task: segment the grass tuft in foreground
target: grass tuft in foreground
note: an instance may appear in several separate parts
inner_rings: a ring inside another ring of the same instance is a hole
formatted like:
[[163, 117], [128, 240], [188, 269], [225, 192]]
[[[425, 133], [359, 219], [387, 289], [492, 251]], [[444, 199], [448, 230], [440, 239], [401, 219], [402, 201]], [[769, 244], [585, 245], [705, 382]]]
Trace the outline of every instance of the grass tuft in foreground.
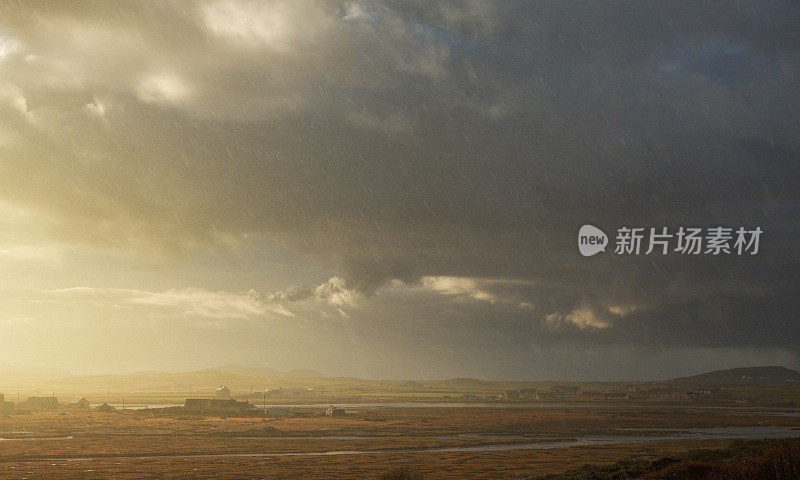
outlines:
[[404, 466], [389, 471], [383, 474], [378, 477], [379, 480], [423, 480], [425, 479], [424, 475], [420, 474], [409, 467]]
[[[707, 449], [691, 451], [678, 457], [665, 457], [653, 461], [637, 458], [623, 460], [613, 464], [600, 466], [588, 464], [562, 473], [527, 478], [530, 480], [800, 480], [800, 439], [784, 439], [780, 440], [763, 440], [734, 442], [726, 449], [713, 450]], [[400, 467], [379, 475], [378, 480], [424, 480], [425, 476], [408, 467]]]
[[676, 458], [662, 458], [651, 462], [643, 459], [628, 459], [606, 466], [588, 465], [562, 473], [531, 478], [530, 480], [730, 480], [800, 480], [800, 439], [785, 439], [735, 442], [729, 448], [720, 450], [695, 450]]

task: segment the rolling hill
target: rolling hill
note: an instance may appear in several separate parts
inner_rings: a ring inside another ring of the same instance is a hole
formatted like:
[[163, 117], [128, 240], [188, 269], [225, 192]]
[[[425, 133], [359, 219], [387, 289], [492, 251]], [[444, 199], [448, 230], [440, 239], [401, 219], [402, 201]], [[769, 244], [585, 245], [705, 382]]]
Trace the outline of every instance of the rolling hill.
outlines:
[[295, 369], [286, 371], [282, 371], [268, 367], [248, 367], [230, 364], [214, 368], [216, 370], [244, 375], [259, 377], [286, 378], [321, 378], [325, 376], [318, 371], [307, 369]]
[[683, 377], [667, 380], [666, 383], [677, 384], [686, 384], [712, 386], [733, 385], [800, 385], [800, 372], [780, 366], [766, 366], [762, 367], [745, 367], [713, 371], [693, 376]]

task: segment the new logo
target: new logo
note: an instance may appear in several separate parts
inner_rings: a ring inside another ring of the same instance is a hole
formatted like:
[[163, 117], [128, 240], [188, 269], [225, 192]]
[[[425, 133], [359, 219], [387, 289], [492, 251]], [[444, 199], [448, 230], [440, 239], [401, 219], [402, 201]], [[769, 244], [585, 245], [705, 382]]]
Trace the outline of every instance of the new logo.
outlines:
[[604, 252], [608, 242], [608, 237], [603, 231], [598, 228], [591, 225], [584, 225], [579, 229], [578, 240], [578, 247], [581, 254], [587, 257], [592, 256], [602, 251]]

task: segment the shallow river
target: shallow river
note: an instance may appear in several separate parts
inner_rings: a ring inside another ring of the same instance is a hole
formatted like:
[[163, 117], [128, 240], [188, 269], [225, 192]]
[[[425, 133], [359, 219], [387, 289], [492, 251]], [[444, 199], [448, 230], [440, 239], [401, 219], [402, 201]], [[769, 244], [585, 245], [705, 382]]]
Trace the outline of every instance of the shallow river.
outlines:
[[[307, 452], [284, 453], [270, 452], [207, 454], [106, 456], [94, 456], [63, 458], [57, 460], [72, 461], [133, 458], [138, 459], [180, 458], [259, 457], [324, 456], [337, 455], [396, 454], [442, 452], [481, 452], [523, 450], [539, 450], [556, 449], [587, 445], [633, 444], [685, 440], [751, 439], [774, 438], [800, 438], [800, 430], [789, 427], [768, 427], [725, 427], [701, 429], [673, 429], [663, 430], [661, 435], [587, 436], [583, 437], [550, 441], [543, 440], [533, 441], [534, 437], [491, 435], [483, 435], [399, 437], [333, 436], [325, 437], [288, 437], [295, 439], [300, 438], [307, 439], [356, 440], [378, 438], [399, 438], [440, 439], [471, 438], [532, 440], [528, 442], [522, 442], [510, 444], [494, 444], [446, 447], [373, 450], [330, 450]], [[279, 440], [286, 437], [240, 437], [241, 440], [264, 439]]]

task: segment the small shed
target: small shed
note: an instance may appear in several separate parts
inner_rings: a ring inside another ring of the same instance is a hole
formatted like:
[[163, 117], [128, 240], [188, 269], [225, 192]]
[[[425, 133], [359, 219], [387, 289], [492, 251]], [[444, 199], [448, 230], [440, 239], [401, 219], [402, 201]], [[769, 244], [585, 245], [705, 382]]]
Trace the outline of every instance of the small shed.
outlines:
[[80, 410], [88, 410], [91, 404], [83, 397], [76, 397], [67, 404], [68, 408]]
[[103, 403], [103, 404], [96, 408], [98, 412], [108, 413], [112, 413], [116, 411], [116, 408], [112, 406], [107, 403]]

